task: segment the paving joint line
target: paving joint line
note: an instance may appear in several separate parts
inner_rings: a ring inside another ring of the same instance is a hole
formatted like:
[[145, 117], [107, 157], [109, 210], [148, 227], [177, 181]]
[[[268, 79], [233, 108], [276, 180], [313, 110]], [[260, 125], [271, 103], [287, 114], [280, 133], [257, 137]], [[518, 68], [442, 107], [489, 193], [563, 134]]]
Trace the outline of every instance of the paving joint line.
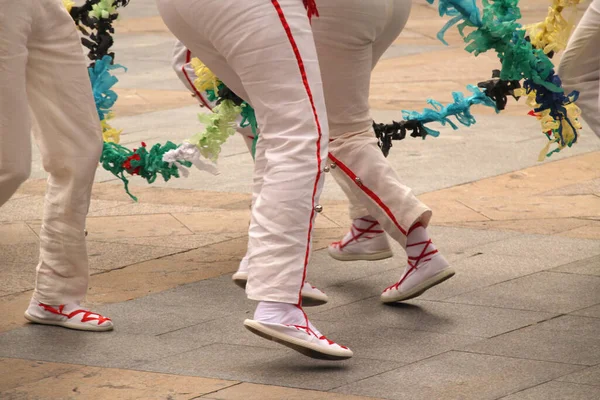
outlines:
[[[495, 357], [500, 357], [521, 360], [540, 362], [551, 363], [572, 366], [583, 367], [579, 370], [588, 368], [593, 365], [583, 364], [577, 364], [559, 361], [552, 361], [532, 358], [528, 358], [512, 356], [507, 355], [493, 354], [482, 352], [463, 350], [452, 350], [455, 351], [470, 354], [483, 355]], [[568, 374], [573, 373], [572, 371]]]
[[233, 384], [224, 388], [220, 388], [210, 392], [188, 399], [189, 400], [196, 400], [204, 398], [207, 396], [217, 393], [223, 390], [226, 390], [245, 383], [247, 383], [243, 381], [231, 381]]

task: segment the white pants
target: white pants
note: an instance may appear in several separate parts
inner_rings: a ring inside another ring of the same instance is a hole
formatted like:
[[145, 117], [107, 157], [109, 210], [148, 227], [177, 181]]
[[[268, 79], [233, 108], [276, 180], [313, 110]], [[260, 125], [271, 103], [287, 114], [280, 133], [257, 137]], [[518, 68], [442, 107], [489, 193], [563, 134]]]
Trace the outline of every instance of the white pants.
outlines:
[[320, 17], [313, 20], [313, 28], [323, 79], [330, 131], [329, 158], [336, 167], [331, 172], [353, 204], [361, 203], [362, 207], [350, 207], [351, 219], [371, 214], [393, 238], [405, 246], [407, 230], [418, 221], [427, 226], [432, 212], [415, 197], [410, 188], [406, 187], [389, 164], [379, 148], [373, 131], [369, 105], [369, 93], [371, 72], [381, 57], [402, 31], [410, 14], [411, 0], [319, 0], [318, 4]]
[[577, 104], [582, 110], [582, 116], [596, 135], [600, 138], [600, 0], [593, 0], [579, 23], [570, 39], [566, 50], [561, 60], [558, 72], [566, 92], [576, 90], [581, 93]]
[[254, 188], [255, 196], [249, 233], [249, 275], [247, 294], [250, 299], [291, 303], [298, 303], [309, 257], [316, 206], [321, 192], [328, 144], [328, 125], [319, 67], [312, 32], [302, 0], [157, 0], [160, 13], [168, 27], [189, 50], [199, 58], [234, 92], [253, 106], [261, 131], [256, 153]]
[[[198, 91], [194, 85], [194, 82], [197, 78], [193, 67], [190, 60], [194, 57], [189, 49], [187, 49], [178, 39], [173, 47], [172, 66], [178, 77], [184, 85], [198, 100], [202, 107], [205, 107], [211, 110], [216, 106], [216, 101], [212, 101], [207, 98], [206, 94]], [[353, 194], [348, 195], [349, 205], [349, 211], [351, 219], [363, 217], [368, 215], [368, 211]], [[250, 127], [240, 128], [241, 117], [238, 117], [238, 125], [237, 132], [242, 136], [249, 151], [251, 151], [254, 138], [253, 133]], [[314, 41], [318, 44], [319, 42], [316, 36]]]
[[29, 108], [36, 123], [34, 134], [41, 153], [44, 167], [49, 174], [40, 239], [41, 247], [34, 298], [41, 302], [54, 305], [83, 300], [87, 290], [88, 278], [88, 264], [84, 234], [85, 221], [89, 205], [91, 188], [102, 148], [101, 130], [78, 33], [61, 0], [0, 0], [0, 205], [4, 204], [29, 176], [31, 166], [30, 121]]
[[[356, 137], [350, 142], [346, 141], [345, 147], [352, 147], [362, 152], [365, 145], [371, 151], [379, 152], [373, 146], [376, 142], [371, 126], [372, 122], [368, 101], [371, 71], [384, 53], [397, 37], [405, 25], [410, 12], [411, 0], [379, 0], [366, 3], [359, 0], [322, 0], [318, 3], [320, 18], [313, 19], [313, 32], [323, 77], [331, 139], [346, 136], [361, 136], [358, 141]], [[193, 87], [194, 72], [189, 63], [192, 54], [178, 41], [173, 53], [173, 66], [180, 79], [188, 89], [194, 92], [201, 103], [211, 109], [214, 105]], [[371, 212], [367, 206], [374, 200], [364, 198], [362, 189], [356, 194], [357, 189], [355, 183], [347, 180], [343, 174], [334, 171], [334, 176], [348, 197], [350, 218], [354, 219], [366, 216]], [[380, 173], [387, 176], [382, 185], [398, 187], [399, 179], [383, 158], [374, 154], [367, 163], [375, 162]], [[385, 193], [381, 198], [387, 197], [388, 202], [395, 203], [398, 196], [416, 204], [417, 210], [412, 215], [427, 214], [420, 205], [415, 203], [409, 189], [401, 185], [400, 189], [388, 191], [384, 188], [378, 191]], [[381, 211], [377, 213], [385, 220], [394, 236], [402, 239], [403, 235], [387, 213]], [[248, 133], [244, 130], [239, 132], [246, 138]], [[411, 223], [413, 217], [409, 216], [405, 224]], [[341, 65], [347, 69], [340, 69]]]

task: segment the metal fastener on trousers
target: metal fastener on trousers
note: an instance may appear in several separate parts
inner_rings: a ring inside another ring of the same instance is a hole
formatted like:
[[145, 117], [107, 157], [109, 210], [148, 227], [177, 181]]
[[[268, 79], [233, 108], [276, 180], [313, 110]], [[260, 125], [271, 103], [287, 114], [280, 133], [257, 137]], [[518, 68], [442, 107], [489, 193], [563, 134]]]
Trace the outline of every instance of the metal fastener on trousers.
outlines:
[[323, 210], [323, 206], [321, 205], [316, 205], [314, 208], [314, 209], [317, 213], [321, 213]]

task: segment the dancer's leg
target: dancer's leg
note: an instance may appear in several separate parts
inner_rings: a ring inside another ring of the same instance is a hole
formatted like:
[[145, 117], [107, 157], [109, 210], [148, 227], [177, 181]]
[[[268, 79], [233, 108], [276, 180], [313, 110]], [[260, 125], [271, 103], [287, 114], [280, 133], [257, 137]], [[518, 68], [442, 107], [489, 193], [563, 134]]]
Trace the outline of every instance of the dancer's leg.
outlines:
[[[365, 206], [369, 212], [393, 238], [406, 248], [409, 258], [409, 266], [394, 293], [403, 295], [414, 294], [413, 289], [423, 290], [422, 282], [431, 287], [430, 277], [440, 280], [450, 273], [447, 262], [437, 252], [427, 236], [425, 229], [431, 217], [431, 211], [415, 197], [410, 188], [406, 187], [384, 157], [378, 146], [373, 132], [368, 100], [371, 70], [383, 53], [397, 37], [406, 22], [410, 9], [410, 0], [382, 0], [366, 3], [359, 0], [325, 0], [320, 11], [323, 18], [314, 24], [316, 41], [322, 68], [331, 134], [329, 158], [336, 167], [330, 170]], [[423, 231], [426, 237], [423, 241]]]
[[248, 297], [261, 302], [255, 314], [255, 320], [246, 321], [246, 326], [254, 332], [283, 341], [289, 346], [315, 357], [348, 358], [352, 352], [328, 341], [313, 328], [299, 305], [309, 257], [316, 208], [322, 185], [322, 171], [327, 152], [328, 128], [319, 69], [312, 33], [303, 3], [297, 0], [250, 0], [242, 2], [231, 0], [158, 0], [159, 9], [166, 23], [176, 36], [214, 72], [228, 87], [254, 107], [261, 130], [260, 146], [264, 146], [264, 174], [253, 206], [250, 233], [249, 277], [247, 288]]

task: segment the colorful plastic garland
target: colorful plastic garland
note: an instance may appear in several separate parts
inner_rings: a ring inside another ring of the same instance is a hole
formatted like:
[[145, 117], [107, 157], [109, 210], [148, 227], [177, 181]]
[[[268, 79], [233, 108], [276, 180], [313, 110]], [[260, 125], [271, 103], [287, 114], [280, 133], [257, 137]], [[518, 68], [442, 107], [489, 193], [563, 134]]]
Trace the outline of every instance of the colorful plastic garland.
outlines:
[[[434, 100], [427, 101], [433, 107], [420, 112], [402, 110], [404, 121], [373, 125], [383, 152], [387, 156], [394, 140], [403, 140], [411, 130], [411, 137], [439, 136], [438, 132], [424, 125], [433, 122], [450, 125], [454, 130], [459, 128], [449, 117], [455, 117], [460, 124], [469, 126], [477, 122], [469, 109], [474, 105], [480, 104], [494, 108], [498, 112], [505, 107], [508, 96], [527, 96], [528, 104], [534, 108], [529, 114], [539, 118], [550, 143], [540, 153], [540, 160], [576, 142], [580, 111], [574, 103], [579, 95], [576, 91], [566, 96], [549, 58], [554, 52], [564, 48], [572, 26], [562, 15], [563, 10], [577, 5], [581, 0], [555, 0], [545, 21], [527, 27], [530, 36], [517, 21], [521, 16], [517, 0], [483, 0], [483, 14], [477, 7], [474, 0], [439, 0], [439, 15], [452, 17], [437, 35], [445, 45], [444, 34], [451, 26], [458, 24], [458, 29], [467, 45], [465, 49], [475, 55], [495, 49], [503, 67], [493, 72], [491, 80], [466, 87], [472, 94], [468, 98], [458, 91], [453, 93], [454, 102], [445, 106]], [[196, 58], [193, 62], [198, 78], [194, 84], [200, 90], [205, 92], [209, 100], [218, 102], [212, 114], [199, 114], [200, 121], [205, 124], [205, 130], [180, 145], [168, 142], [164, 145], [157, 144], [148, 149], [144, 142], [139, 148], [131, 150], [119, 144], [121, 131], [112, 128], [108, 122], [113, 115], [111, 110], [119, 96], [111, 88], [119, 81], [110, 71], [124, 66], [114, 64], [115, 55], [109, 51], [113, 44], [113, 23], [118, 17], [118, 8], [126, 6], [130, 0], [87, 0], [83, 6], [77, 8], [72, 0], [62, 0], [83, 35], [82, 42], [89, 50], [88, 56], [92, 61], [89, 67], [89, 74], [103, 131], [104, 147], [100, 162], [102, 166], [123, 181], [126, 190], [133, 200], [138, 200], [128, 191], [128, 176], [138, 175], [152, 184], [160, 174], [166, 182], [173, 177], [187, 176], [190, 165], [217, 174], [215, 165], [201, 157], [215, 162], [221, 150], [221, 146], [236, 130], [235, 120], [242, 115], [241, 127], [251, 126], [257, 142], [258, 129], [253, 109], [224, 85], [213, 73]], [[309, 17], [319, 16], [313, 0], [304, 0]], [[464, 32], [465, 28], [473, 29], [467, 36]], [[550, 151], [551, 144], [556, 144], [556, 148]], [[431, 5], [435, 0], [427, 0]]]
[[[459, 24], [458, 29], [467, 45], [465, 49], [476, 56], [490, 50], [495, 50], [502, 64], [502, 70], [494, 71], [492, 80], [479, 83], [482, 93], [472, 84], [467, 87], [474, 94], [466, 99], [460, 92], [453, 92], [454, 103], [445, 106], [433, 100], [427, 100], [435, 109], [426, 109], [422, 112], [402, 111], [405, 121], [373, 125], [383, 151], [387, 156], [393, 140], [402, 140], [405, 136], [404, 126], [414, 126], [431, 122], [448, 123], [453, 129], [457, 129], [456, 124], [451, 123], [449, 117], [454, 116], [462, 125], [469, 126], [476, 122], [469, 110], [472, 105], [481, 104], [493, 107], [498, 112], [504, 108], [508, 96], [518, 97], [527, 95], [527, 102], [534, 110], [529, 113], [541, 121], [542, 131], [547, 135], [549, 142], [542, 150], [538, 159], [540, 161], [563, 149], [571, 146], [577, 141], [578, 131], [582, 127], [579, 121], [580, 109], [574, 104], [578, 97], [578, 92], [565, 94], [550, 58], [554, 52], [564, 48], [573, 26], [561, 16], [565, 8], [576, 6], [581, 0], [553, 0], [553, 4], [545, 21], [529, 26], [530, 36], [526, 36], [526, 31], [517, 21], [521, 16], [517, 0], [483, 0], [483, 14], [479, 11], [474, 0], [439, 0], [439, 15], [453, 17], [437, 35], [445, 45], [444, 34], [452, 25]], [[425, 138], [427, 134], [437, 136], [438, 132], [425, 127], [419, 131], [425, 135], [410, 135]], [[463, 33], [467, 27], [474, 29], [469, 35]], [[549, 150], [554, 143], [557, 148]], [[492, 102], [483, 99], [487, 96]], [[520, 80], [524, 81], [521, 89]], [[435, 0], [427, 0], [431, 4]]]

